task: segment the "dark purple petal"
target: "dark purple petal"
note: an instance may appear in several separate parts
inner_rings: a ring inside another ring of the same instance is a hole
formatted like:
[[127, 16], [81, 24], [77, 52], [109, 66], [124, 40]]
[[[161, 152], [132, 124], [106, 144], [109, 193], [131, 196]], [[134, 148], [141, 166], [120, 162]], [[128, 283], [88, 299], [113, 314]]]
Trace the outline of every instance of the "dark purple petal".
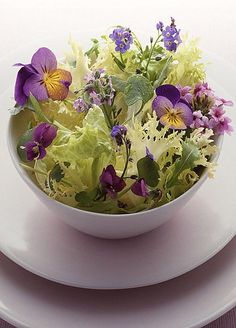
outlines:
[[193, 122], [193, 115], [192, 111], [189, 107], [189, 106], [182, 102], [178, 102], [175, 106], [174, 108], [180, 112], [180, 115], [179, 115], [184, 122], [186, 126], [190, 126]]
[[154, 110], [159, 118], [165, 114], [166, 114], [166, 109], [174, 108], [173, 107], [173, 105], [171, 101], [167, 98], [163, 96], [158, 96], [153, 100], [152, 105], [153, 110]]
[[33, 141], [30, 141], [26, 143], [25, 146], [27, 160], [31, 161], [38, 157], [39, 153], [38, 143], [37, 145], [37, 143]]
[[148, 197], [149, 195], [147, 187], [144, 179], [142, 178], [138, 180], [132, 185], [131, 190], [133, 193], [139, 196], [144, 197]]
[[33, 134], [33, 139], [45, 148], [49, 146], [57, 135], [57, 128], [54, 126], [50, 124], [46, 123], [41, 123], [34, 129]]
[[24, 89], [24, 85], [27, 80], [32, 74], [24, 67], [22, 67], [18, 72], [15, 85], [15, 90], [14, 97], [16, 102], [21, 106], [22, 106], [26, 103], [28, 96], [25, 94]]
[[126, 184], [122, 177], [117, 176], [114, 167], [111, 165], [110, 165], [105, 169], [103, 169], [103, 171], [100, 177], [100, 182], [102, 186], [104, 191], [112, 198], [114, 198], [116, 197], [116, 193], [120, 191], [124, 188]]
[[180, 93], [178, 89], [174, 86], [169, 84], [164, 84], [166, 85], [162, 85], [157, 88], [156, 89], [156, 95], [159, 96], [165, 97], [171, 101], [173, 105], [173, 106], [179, 101], [180, 97]]
[[48, 95], [47, 90], [43, 82], [42, 81], [42, 75], [40, 74], [32, 74], [25, 82], [24, 87], [23, 89], [26, 96], [29, 97], [30, 93], [38, 100], [44, 100], [48, 99]]
[[100, 183], [105, 187], [111, 185], [112, 185], [112, 181], [113, 181], [112, 177], [112, 173], [109, 172], [108, 168], [104, 169], [103, 170], [103, 171], [100, 177]]
[[38, 150], [39, 148], [39, 155], [37, 159], [43, 159], [46, 155], [46, 151], [44, 147], [40, 145], [39, 144]]
[[55, 56], [51, 50], [45, 47], [43, 47], [39, 49], [38, 50], [33, 56], [31, 60], [31, 62], [32, 66], [38, 71], [38, 73], [44, 74], [43, 73], [52, 71], [56, 69], [57, 67], [57, 61]]

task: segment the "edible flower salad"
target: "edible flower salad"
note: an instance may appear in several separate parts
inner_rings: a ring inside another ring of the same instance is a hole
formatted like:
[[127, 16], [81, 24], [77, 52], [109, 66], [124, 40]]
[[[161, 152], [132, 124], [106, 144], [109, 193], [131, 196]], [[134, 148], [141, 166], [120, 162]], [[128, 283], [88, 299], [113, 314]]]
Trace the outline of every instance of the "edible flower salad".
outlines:
[[89, 211], [111, 214], [133, 213], [161, 206], [175, 199], [192, 187], [199, 179], [205, 168], [211, 178], [214, 174], [215, 164], [210, 160], [217, 151], [216, 142], [219, 136], [233, 131], [230, 120], [225, 113], [225, 106], [233, 106], [232, 102], [217, 96], [206, 81], [205, 66], [201, 59], [201, 52], [197, 45], [197, 40], [182, 37], [173, 17], [169, 25], [158, 22], [153, 36], [148, 44], [143, 46], [130, 28], [119, 26], [112, 29], [110, 34], [97, 39], [92, 39], [92, 45], [85, 53], [75, 41], [70, 40], [71, 51], [65, 55], [64, 60], [58, 60], [50, 49], [42, 47], [34, 53], [29, 64], [15, 64], [19, 69], [16, 79], [14, 96], [16, 104], [10, 111], [12, 115], [22, 115], [26, 110], [30, 113], [27, 129], [18, 141], [17, 150], [21, 166], [33, 174], [42, 190], [50, 197], [67, 205]]

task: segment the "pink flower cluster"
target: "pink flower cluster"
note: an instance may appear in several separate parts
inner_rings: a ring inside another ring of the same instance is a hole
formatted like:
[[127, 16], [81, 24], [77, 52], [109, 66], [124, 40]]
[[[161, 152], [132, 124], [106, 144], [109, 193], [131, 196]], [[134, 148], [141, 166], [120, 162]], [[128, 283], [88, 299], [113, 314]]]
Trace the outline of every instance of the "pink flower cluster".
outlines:
[[205, 98], [206, 98], [210, 101], [207, 103], [212, 104], [207, 113], [203, 113], [201, 110], [197, 110], [193, 111], [193, 122], [190, 127], [193, 128], [198, 128], [202, 127], [206, 128], [213, 129], [215, 134], [222, 134], [226, 133], [230, 135], [234, 128], [230, 125], [231, 121], [230, 117], [225, 116], [224, 106], [233, 106], [233, 102], [215, 96], [214, 91], [209, 87], [207, 83], [199, 83], [195, 85], [194, 90], [189, 86], [182, 87], [180, 86], [176, 86], [180, 92], [182, 98], [190, 104], [194, 101], [196, 102]]

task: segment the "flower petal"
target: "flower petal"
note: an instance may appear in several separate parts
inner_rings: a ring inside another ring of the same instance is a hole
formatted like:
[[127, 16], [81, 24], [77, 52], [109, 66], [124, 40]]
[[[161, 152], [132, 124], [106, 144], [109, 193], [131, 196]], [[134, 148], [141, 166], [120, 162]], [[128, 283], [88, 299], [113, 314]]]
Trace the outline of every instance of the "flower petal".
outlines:
[[179, 102], [175, 105], [174, 109], [175, 108], [179, 114], [180, 118], [182, 119], [186, 126], [190, 126], [192, 124], [193, 120], [193, 114], [191, 109], [185, 103]]
[[25, 67], [22, 67], [18, 72], [15, 85], [15, 90], [14, 97], [16, 102], [21, 106], [23, 106], [26, 102], [28, 97], [27, 96], [24, 91], [24, 85], [26, 81], [32, 74], [32, 73], [28, 71]]
[[165, 125], [163, 126], [168, 126], [168, 128], [173, 129], [186, 129], [186, 126], [184, 122], [181, 117], [176, 117], [174, 118], [172, 117], [168, 114], [164, 115], [163, 115], [160, 120], [161, 124]]
[[169, 84], [164, 84], [166, 85], [162, 85], [157, 88], [156, 89], [156, 95], [159, 96], [165, 97], [171, 101], [174, 107], [179, 100], [180, 98], [180, 93], [178, 89], [174, 86]]
[[33, 67], [38, 71], [36, 72], [43, 74], [43, 73], [52, 71], [56, 69], [57, 67], [57, 61], [55, 56], [51, 50], [45, 47], [41, 47], [43, 48], [39, 48], [38, 50], [33, 56], [31, 60], [31, 63]]
[[153, 100], [152, 105], [153, 111], [154, 109], [156, 113], [159, 118], [166, 114], [167, 110], [171, 108], [173, 108], [172, 102], [167, 98], [163, 96], [158, 96]]
[[25, 82], [24, 87], [23, 89], [25, 94], [28, 98], [31, 92], [33, 96], [38, 100], [44, 100], [48, 99], [48, 94], [44, 84], [42, 80], [42, 75], [40, 74], [32, 74]]
[[54, 126], [48, 123], [41, 123], [34, 129], [33, 134], [34, 141], [38, 142], [40, 144], [45, 148], [49, 146], [57, 135], [57, 128]]
[[72, 78], [70, 72], [67, 71], [62, 69], [57, 69], [49, 75], [47, 80], [45, 80], [46, 87], [50, 98], [53, 100], [62, 100], [66, 98], [68, 94], [69, 90], [69, 86], [72, 82]]

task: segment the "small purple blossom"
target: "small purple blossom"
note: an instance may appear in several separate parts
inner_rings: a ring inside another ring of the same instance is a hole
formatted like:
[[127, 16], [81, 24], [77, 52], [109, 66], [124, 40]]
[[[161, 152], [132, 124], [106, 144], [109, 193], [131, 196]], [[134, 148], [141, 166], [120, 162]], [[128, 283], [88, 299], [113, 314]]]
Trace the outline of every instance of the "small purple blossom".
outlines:
[[215, 105], [218, 106], [223, 106], [221, 105], [225, 106], [229, 106], [231, 107], [233, 106], [233, 102], [230, 100], [225, 100], [224, 98], [220, 98], [216, 97], [216, 100]]
[[156, 28], [157, 30], [162, 32], [164, 27], [164, 26], [163, 22], [159, 21], [156, 25]]
[[221, 119], [224, 116], [225, 112], [223, 108], [223, 106], [215, 106], [217, 107], [213, 107], [210, 111], [210, 114], [212, 117], [213, 118], [217, 121]]
[[105, 168], [104, 168], [102, 173], [99, 179], [103, 190], [104, 191], [106, 195], [107, 193], [112, 199], [116, 198], [117, 194], [117, 192], [119, 192], [125, 188], [126, 184], [124, 180], [124, 179], [118, 176], [117, 175], [113, 166], [111, 165], [110, 165]]
[[210, 97], [215, 98], [213, 90], [208, 86], [208, 83], [197, 83], [194, 88], [193, 93], [195, 97], [202, 97], [203, 95], [206, 96]]
[[142, 178], [134, 182], [134, 183], [131, 188], [131, 191], [135, 194], [142, 197], [146, 197], [145, 198], [149, 196], [149, 194], [147, 186], [145, 180]]
[[148, 157], [153, 161], [154, 160], [154, 156], [153, 155], [149, 150], [147, 146], [146, 147], [146, 156]]
[[114, 138], [115, 139], [118, 146], [121, 146], [123, 143], [123, 137], [126, 136], [127, 132], [127, 128], [125, 126], [121, 125], [116, 125], [114, 126], [113, 127], [111, 133], [112, 138]]
[[163, 40], [165, 48], [169, 51], [173, 51], [175, 52], [178, 46], [182, 41], [180, 37], [180, 30], [177, 30], [175, 23], [175, 21], [172, 17], [170, 26], [166, 26], [162, 31]]
[[132, 32], [127, 28], [120, 27], [113, 30], [113, 31], [109, 36], [111, 40], [115, 43], [116, 47], [115, 46], [115, 51], [119, 52], [122, 54], [124, 54], [130, 47], [133, 42], [133, 39]]
[[77, 111], [79, 113], [87, 111], [89, 108], [88, 104], [81, 98], [79, 98], [75, 100], [73, 104], [73, 106]]
[[94, 104], [98, 106], [100, 106], [102, 102], [100, 94], [99, 94], [94, 91], [93, 91], [89, 93], [91, 103]]
[[224, 116], [225, 117], [222, 117], [216, 121], [215, 122], [214, 131], [216, 134], [223, 135], [225, 133], [229, 134], [229, 135], [234, 131], [232, 126], [230, 125], [231, 121], [232, 120], [228, 117]]
[[193, 116], [192, 111], [190, 107], [185, 100], [181, 100], [179, 91], [176, 87], [172, 85], [167, 84], [159, 86], [156, 90], [157, 97], [153, 100], [152, 105], [153, 110], [155, 111], [157, 115], [160, 120], [160, 123], [167, 126], [171, 129], [185, 129], [192, 124], [193, 120]]
[[32, 140], [27, 142], [24, 147], [26, 151], [27, 159], [27, 160], [31, 161], [35, 159], [41, 159], [45, 157], [46, 153], [46, 149], [52, 142], [56, 136], [57, 134], [57, 128], [54, 126], [48, 123], [42, 123], [33, 129]]
[[181, 99], [183, 99], [189, 103], [190, 105], [193, 99], [193, 95], [191, 91], [193, 89], [189, 86], [186, 86], [182, 87], [181, 85], [178, 85], [176, 86], [180, 93]]

